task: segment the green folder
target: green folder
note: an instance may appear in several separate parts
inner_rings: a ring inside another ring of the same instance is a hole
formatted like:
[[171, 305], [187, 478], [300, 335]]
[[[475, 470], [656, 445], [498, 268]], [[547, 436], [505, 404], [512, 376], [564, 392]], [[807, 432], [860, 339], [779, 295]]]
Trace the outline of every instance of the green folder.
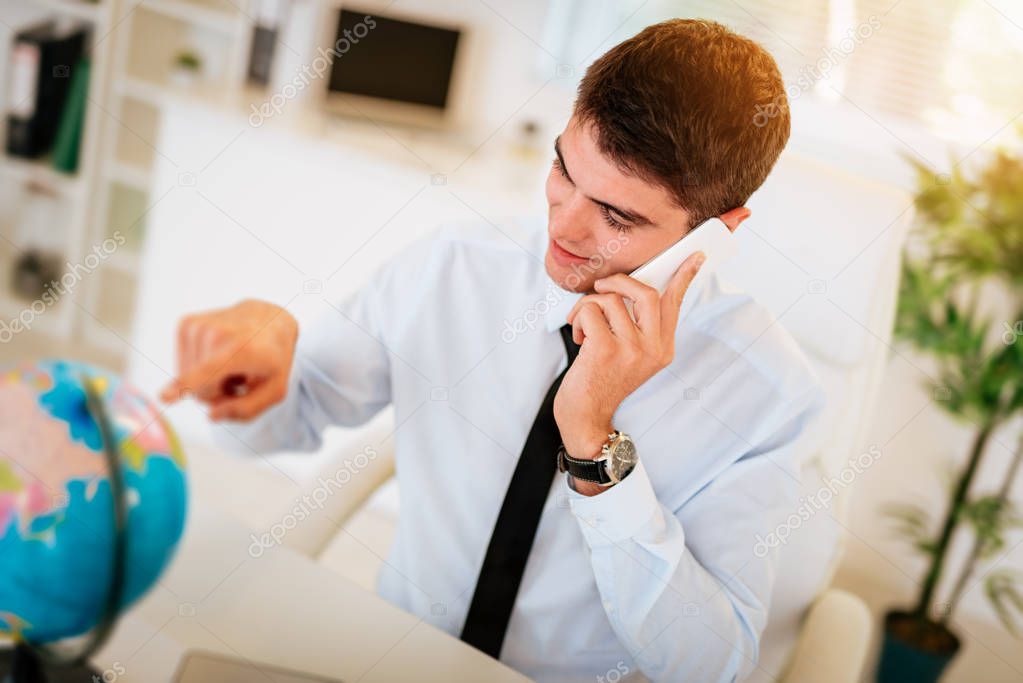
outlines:
[[91, 64], [89, 58], [82, 58], [72, 72], [72, 79], [54, 143], [52, 159], [53, 166], [56, 170], [67, 173], [76, 173], [78, 166], [80, 149], [89, 84]]

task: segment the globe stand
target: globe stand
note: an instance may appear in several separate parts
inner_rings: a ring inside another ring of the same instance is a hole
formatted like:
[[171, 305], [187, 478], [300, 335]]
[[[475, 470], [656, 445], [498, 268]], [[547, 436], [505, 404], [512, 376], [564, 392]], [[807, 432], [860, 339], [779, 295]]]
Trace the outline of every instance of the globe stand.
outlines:
[[105, 407], [91, 378], [83, 375], [81, 384], [85, 389], [86, 408], [99, 428], [108, 471], [114, 510], [114, 547], [110, 586], [101, 617], [78, 653], [71, 655], [63, 654], [53, 649], [20, 641], [12, 650], [0, 651], [0, 672], [7, 671], [2, 683], [91, 683], [104, 680], [102, 675], [88, 666], [87, 660], [103, 646], [113, 629], [117, 619], [123, 592], [127, 550], [126, 532], [128, 507], [122, 470], [120, 453], [116, 447], [113, 429]]
[[20, 645], [13, 649], [0, 651], [0, 669], [8, 672], [2, 683], [93, 683], [98, 680], [103, 680], [101, 673], [85, 665], [73, 667], [64, 667], [48, 673], [44, 671], [43, 663], [33, 650], [29, 646]]

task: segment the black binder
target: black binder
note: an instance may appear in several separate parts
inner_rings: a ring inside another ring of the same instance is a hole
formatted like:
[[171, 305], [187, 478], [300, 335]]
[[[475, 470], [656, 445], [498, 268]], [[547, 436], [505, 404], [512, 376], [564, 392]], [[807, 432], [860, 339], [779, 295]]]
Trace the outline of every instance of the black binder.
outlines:
[[72, 72], [82, 56], [86, 45], [87, 29], [81, 25], [68, 26], [54, 21], [47, 21], [20, 32], [14, 38], [12, 49], [13, 72], [10, 79], [10, 90], [7, 102], [7, 153], [12, 156], [34, 159], [43, 156], [51, 149], [69, 89]]

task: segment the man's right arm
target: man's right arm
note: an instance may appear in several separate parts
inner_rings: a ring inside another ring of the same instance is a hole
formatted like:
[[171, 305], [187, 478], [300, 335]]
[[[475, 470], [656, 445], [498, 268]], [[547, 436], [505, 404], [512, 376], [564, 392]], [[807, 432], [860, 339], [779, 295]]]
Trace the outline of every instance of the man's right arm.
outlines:
[[191, 396], [208, 407], [211, 420], [245, 423], [230, 430], [256, 452], [280, 450], [311, 450], [320, 446], [322, 430], [329, 425], [356, 426], [367, 421], [390, 402], [390, 364], [377, 316], [377, 291], [373, 283], [338, 305], [326, 304], [323, 315], [299, 332], [299, 324], [287, 310], [264, 301], [245, 301], [228, 308], [188, 316], [180, 322], [178, 341], [178, 377], [165, 388], [160, 397], [170, 403]]

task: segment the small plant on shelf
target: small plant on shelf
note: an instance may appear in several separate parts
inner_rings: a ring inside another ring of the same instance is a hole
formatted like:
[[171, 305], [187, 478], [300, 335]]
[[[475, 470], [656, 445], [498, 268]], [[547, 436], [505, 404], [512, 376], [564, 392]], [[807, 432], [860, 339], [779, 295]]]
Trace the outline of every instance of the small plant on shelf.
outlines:
[[173, 82], [180, 86], [192, 86], [198, 79], [202, 70], [202, 60], [200, 55], [196, 52], [192, 50], [183, 50], [178, 52], [174, 59], [171, 77]]

